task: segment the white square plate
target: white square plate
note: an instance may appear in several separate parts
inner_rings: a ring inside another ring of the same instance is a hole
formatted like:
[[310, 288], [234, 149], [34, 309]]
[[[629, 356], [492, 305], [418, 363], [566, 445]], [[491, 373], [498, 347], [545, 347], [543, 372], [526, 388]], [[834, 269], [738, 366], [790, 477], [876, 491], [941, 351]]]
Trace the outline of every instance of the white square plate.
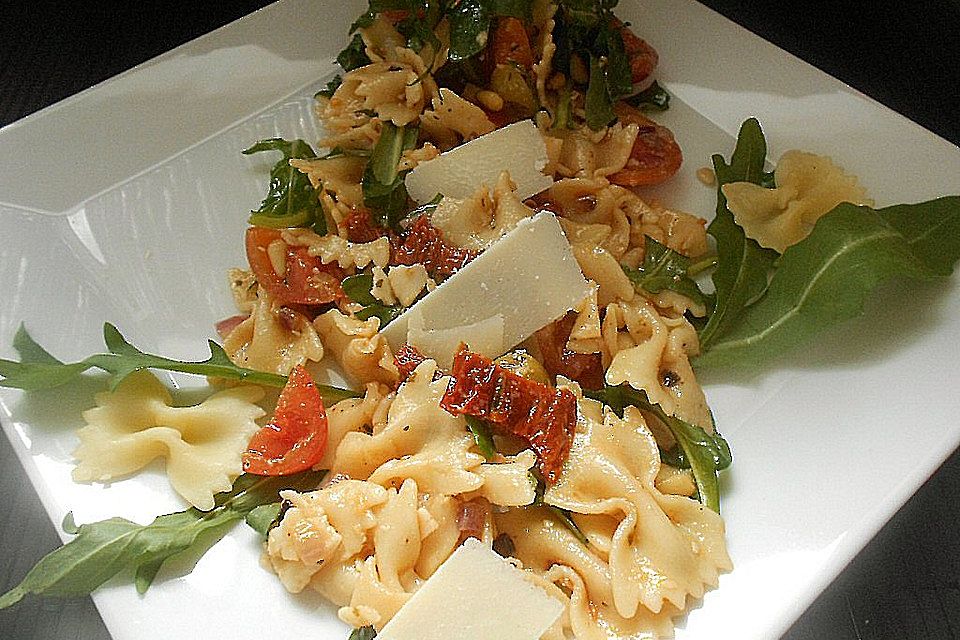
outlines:
[[[225, 271], [244, 264], [242, 237], [248, 212], [263, 196], [268, 162], [239, 151], [260, 138], [275, 136], [317, 138], [310, 97], [335, 70], [333, 60], [362, 4], [284, 0], [0, 131], [0, 357], [12, 358], [11, 339], [21, 321], [50, 352], [68, 362], [101, 350], [100, 326], [110, 320], [143, 349], [182, 358], [202, 358], [215, 321], [233, 313]], [[955, 360], [960, 342], [960, 288], [954, 279], [922, 288], [905, 283], [887, 286], [864, 318], [827, 333], [813, 347], [754, 378], [712, 376], [706, 383], [707, 397], [734, 452], [734, 465], [723, 475], [723, 505], [734, 568], [679, 625], [677, 638], [777, 638], [960, 442], [960, 398]], [[678, 178], [654, 194], [672, 205], [710, 218], [715, 195], [694, 177], [715, 152], [729, 157], [740, 122], [756, 115], [766, 131], [772, 160], [791, 147], [824, 153], [858, 176], [879, 205], [930, 199], [956, 189], [959, 149], [690, 0], [622, 1], [617, 14], [633, 22], [661, 54], [660, 78], [675, 100], [662, 119], [676, 134], [687, 158]], [[209, 640], [284, 636], [347, 638], [333, 607], [310, 595], [290, 596], [258, 561], [259, 544], [254, 533], [241, 524], [211, 549], [194, 567], [171, 567], [142, 598], [126, 580], [111, 581], [93, 597], [116, 640], [156, 640], [202, 632]], [[155, 515], [183, 508], [158, 468], [106, 487], [74, 484], [70, 478], [76, 427], [94, 389], [88, 387], [29, 395], [0, 389], [0, 420], [55, 524], [70, 510], [79, 523], [120, 515], [146, 523]], [[34, 180], [41, 166], [48, 181]]]

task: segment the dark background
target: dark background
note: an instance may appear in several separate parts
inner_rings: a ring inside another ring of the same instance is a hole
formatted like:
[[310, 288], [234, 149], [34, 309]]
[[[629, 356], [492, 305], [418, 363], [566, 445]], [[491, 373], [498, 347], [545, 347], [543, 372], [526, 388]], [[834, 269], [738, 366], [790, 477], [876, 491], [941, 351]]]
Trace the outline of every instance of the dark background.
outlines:
[[[738, 0], [699, 0], [738, 23], [958, 145], [960, 139], [960, 0], [933, 0], [910, 2], [840, 0], [832, 3], [781, 3]], [[912, 498], [788, 632], [784, 640], [896, 640], [912, 639], [957, 640], [960, 636], [960, 453], [956, 451], [930, 481]], [[264, 6], [266, 2], [207, 3], [199, 1], [134, 3], [108, 9], [100, 3], [14, 3], [4, 0], [0, 1], [0, 126], [5, 125]], [[59, 540], [5, 437], [0, 436], [0, 592], [14, 586], [42, 555], [59, 545]], [[0, 638], [14, 640], [106, 640], [108, 636], [89, 597], [63, 601], [29, 598], [9, 610], [0, 611]], [[735, 638], [736, 629], [717, 629], [716, 638]]]

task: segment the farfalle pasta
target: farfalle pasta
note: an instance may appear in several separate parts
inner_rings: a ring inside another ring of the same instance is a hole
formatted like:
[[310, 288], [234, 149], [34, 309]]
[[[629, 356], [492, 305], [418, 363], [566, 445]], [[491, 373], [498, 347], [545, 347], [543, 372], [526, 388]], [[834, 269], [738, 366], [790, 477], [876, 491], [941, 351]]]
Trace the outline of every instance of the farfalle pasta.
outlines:
[[[341, 622], [383, 631], [469, 537], [501, 554], [539, 594], [562, 603], [562, 614], [541, 636], [549, 640], [670, 636], [674, 621], [729, 568], [720, 516], [699, 502], [703, 479], [679, 463], [676, 420], [710, 443], [716, 437], [712, 417], [690, 363], [700, 346], [690, 319], [707, 313], [707, 300], [644, 281], [651, 238], [687, 260], [708, 252], [703, 220], [649, 201], [632, 188], [661, 183], [679, 166], [679, 150], [668, 130], [631, 111], [614, 88], [648, 82], [646, 77], [611, 77], [603, 92], [587, 95], [598, 74], [623, 74], [627, 66], [611, 64], [612, 51], [571, 53], [569, 7], [539, 0], [522, 17], [495, 10], [483, 31], [465, 38], [472, 25], [445, 3], [421, 12], [373, 7], [354, 24], [350, 45], [338, 59], [345, 72], [317, 95], [315, 113], [322, 126], [318, 152], [307, 141], [266, 140], [247, 152], [280, 151], [265, 197], [245, 233], [246, 267], [227, 273], [237, 313], [216, 324], [224, 344], [204, 365], [280, 389], [271, 417], [258, 405], [265, 393], [245, 384], [223, 388], [195, 407], [173, 407], [164, 386], [144, 373], [133, 374], [86, 415], [75, 478], [109, 482], [163, 455], [173, 488], [198, 509], [215, 511], [222, 506], [214, 497], [239, 476], [310, 477], [310, 485], [280, 491], [266, 522], [249, 519], [264, 535], [264, 561], [289, 592], [315, 591], [335, 605]], [[595, 22], [604, 35], [589, 46], [642, 48], [628, 28], [599, 4]], [[316, 381], [343, 380], [352, 391], [322, 386]], [[606, 96], [612, 102], [598, 118], [595, 102]], [[661, 463], [661, 450], [673, 454], [673, 466]]]
[[819, 218], [842, 202], [858, 204], [872, 204], [856, 177], [847, 175], [829, 157], [793, 150], [783, 153], [774, 172], [775, 187], [771, 189], [744, 182], [725, 184], [721, 188], [731, 212], [748, 237], [755, 239], [762, 246], [774, 249], [781, 253], [807, 236]]
[[74, 453], [77, 463], [72, 476], [79, 482], [107, 482], [122, 478], [143, 468], [157, 458], [165, 459], [166, 474], [173, 488], [188, 502], [199, 509], [208, 510], [214, 506], [214, 493], [229, 490], [234, 480], [242, 471], [240, 456], [252, 434], [259, 428], [256, 421], [266, 413], [257, 403], [265, 393], [257, 386], [234, 387], [216, 393], [197, 405], [185, 407], [173, 406], [170, 392], [152, 373], [138, 372], [130, 375], [115, 391], [98, 394], [96, 407], [83, 412], [86, 425], [77, 432], [80, 443]]

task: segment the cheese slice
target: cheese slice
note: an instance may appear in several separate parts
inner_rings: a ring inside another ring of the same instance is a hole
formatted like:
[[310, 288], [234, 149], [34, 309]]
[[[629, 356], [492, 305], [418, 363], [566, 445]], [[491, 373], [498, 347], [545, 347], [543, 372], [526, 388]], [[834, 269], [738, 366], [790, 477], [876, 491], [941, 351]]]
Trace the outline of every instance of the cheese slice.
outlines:
[[525, 578], [521, 570], [506, 561], [475, 538], [469, 538], [443, 563], [377, 635], [378, 640], [538, 640], [562, 614], [564, 607], [562, 603]]
[[507, 126], [469, 141], [430, 160], [418, 164], [405, 178], [405, 184], [410, 197], [421, 204], [431, 201], [437, 194], [458, 199], [465, 199], [471, 196], [484, 184], [492, 189], [503, 171], [507, 171], [511, 179], [517, 186], [517, 195], [522, 201], [552, 186], [552, 178], [541, 173], [548, 161], [546, 145], [540, 132], [532, 121], [524, 120]]
[[[584, 277], [556, 218], [547, 211], [524, 220], [461, 270], [449, 278], [385, 327], [382, 333], [395, 351], [404, 341], [420, 349], [423, 354], [442, 363], [452, 361], [461, 340], [489, 357], [496, 357], [514, 347], [539, 329], [560, 318], [592, 292], [591, 285]], [[496, 344], [494, 338], [498, 327], [502, 327], [502, 343]]]
[[451, 368], [456, 347], [462, 342], [467, 345], [470, 350], [492, 359], [504, 354], [504, 318], [498, 314], [471, 324], [445, 329], [423, 329], [423, 316], [418, 311], [409, 318], [407, 342], [418, 349], [422, 353], [434, 359], [442, 370], [447, 370]]

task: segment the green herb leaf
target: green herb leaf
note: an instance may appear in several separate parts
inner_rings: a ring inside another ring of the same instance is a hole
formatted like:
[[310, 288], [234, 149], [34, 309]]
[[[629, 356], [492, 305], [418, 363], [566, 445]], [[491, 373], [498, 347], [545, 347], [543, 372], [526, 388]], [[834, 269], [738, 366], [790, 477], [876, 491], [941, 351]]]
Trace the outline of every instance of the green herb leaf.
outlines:
[[700, 304], [708, 306], [710, 302], [709, 297], [701, 291], [698, 285], [687, 273], [692, 263], [690, 259], [658, 242], [646, 235], [644, 263], [636, 270], [625, 265], [621, 265], [634, 287], [653, 293], [668, 289], [681, 294]]
[[622, 417], [625, 406], [635, 406], [654, 415], [668, 427], [683, 452], [684, 458], [692, 471], [701, 502], [714, 511], [720, 513], [720, 496], [718, 480], [718, 473], [732, 463], [732, 457], [729, 446], [719, 433], [709, 434], [699, 427], [667, 414], [659, 405], [651, 402], [644, 391], [634, 389], [627, 385], [614, 386], [606, 385], [601, 391], [584, 391], [584, 395], [604, 403]]
[[0, 597], [0, 609], [13, 605], [29, 594], [65, 597], [89, 594], [109, 579], [126, 570], [133, 569], [138, 590], [142, 592], [148, 588], [157, 572], [166, 560], [188, 550], [207, 547], [224, 534], [227, 526], [241, 519], [257, 506], [275, 501], [280, 490], [290, 488], [300, 490], [316, 488], [325, 472], [320, 471], [282, 477], [239, 476], [230, 491], [217, 494], [215, 506], [211, 511], [203, 512], [194, 508], [158, 517], [150, 525], [141, 525], [118, 517], [73, 528], [71, 518], [65, 522], [65, 528], [76, 531], [76, 538], [44, 557], [28, 573], [21, 583]]
[[718, 258], [717, 266], [711, 277], [715, 286], [715, 305], [708, 321], [700, 333], [701, 350], [708, 351], [716, 339], [736, 324], [743, 309], [766, 289], [770, 271], [778, 254], [774, 251], [761, 247], [753, 240], [747, 237], [735, 221], [720, 187], [730, 182], [745, 181], [762, 185], [770, 183], [773, 175], [764, 171], [767, 147], [759, 122], [751, 117], [741, 127], [735, 149], [729, 166], [719, 154], [712, 157], [716, 174], [718, 199], [716, 215], [706, 231], [716, 239]]
[[488, 0], [489, 8], [492, 15], [497, 16], [515, 17], [528, 23], [532, 21], [532, 3], [528, 0]]
[[[350, 42], [337, 56], [336, 60], [345, 73], [372, 63], [365, 51], [365, 45], [360, 34], [356, 32]], [[371, 15], [368, 23], [364, 18], [368, 15], [366, 14], [353, 24], [351, 32], [357, 28], [368, 26], [372, 24], [373, 18]]]
[[326, 219], [317, 194], [307, 175], [290, 165], [289, 160], [296, 158], [316, 158], [316, 154], [309, 144], [299, 139], [290, 142], [279, 137], [260, 141], [242, 152], [246, 155], [267, 151], [279, 151], [283, 155], [271, 170], [268, 193], [258, 210], [252, 212], [248, 223], [258, 226], [274, 228], [283, 228], [312, 226], [317, 233], [323, 235], [327, 233]]
[[386, 326], [395, 319], [403, 312], [403, 308], [399, 306], [393, 306], [377, 303], [365, 307], [354, 314], [357, 319], [366, 320], [372, 317], [377, 317], [380, 321], [380, 325], [381, 329]]
[[376, 629], [372, 626], [363, 626], [365, 627], [354, 628], [347, 640], [373, 640], [377, 634]]
[[613, 108], [613, 102], [607, 86], [607, 77], [603, 66], [598, 56], [590, 55], [590, 67], [589, 82], [586, 93], [584, 106], [587, 125], [593, 130], [598, 130], [610, 124], [617, 118]]
[[341, 286], [344, 292], [352, 301], [365, 306], [376, 304], [378, 301], [371, 293], [373, 285], [373, 274], [369, 271], [363, 271], [351, 276], [349, 276], [342, 281]]
[[473, 436], [475, 442], [482, 455], [489, 461], [495, 457], [497, 452], [494, 443], [491, 429], [488, 423], [480, 419], [473, 416], [466, 415], [465, 417], [468, 429]]
[[380, 329], [384, 327], [403, 312], [403, 307], [399, 305], [385, 305], [371, 294], [373, 283], [373, 274], [369, 271], [364, 271], [344, 279], [341, 285], [344, 291], [351, 300], [364, 307], [353, 315], [362, 321], [372, 317], [380, 318]]
[[[31, 338], [23, 325], [18, 331], [13, 343], [22, 357], [21, 363], [0, 359], [0, 386], [17, 388], [29, 391], [53, 388], [69, 382], [90, 368], [99, 368], [111, 374], [110, 387], [114, 390], [129, 374], [142, 369], [155, 369], [222, 378], [275, 387], [283, 387], [288, 380], [285, 376], [252, 370], [235, 365], [217, 343], [208, 341], [211, 356], [204, 361], [194, 362], [178, 361], [140, 351], [128, 342], [114, 325], [106, 323], [104, 327], [104, 341], [109, 352], [93, 355], [79, 362], [67, 364], [56, 360]], [[331, 404], [346, 398], [360, 397], [357, 392], [326, 385], [317, 385], [325, 403]]]
[[630, 105], [643, 111], [665, 111], [669, 108], [670, 94], [655, 81], [647, 88], [647, 89], [624, 99]]
[[535, 495], [532, 505], [546, 508], [573, 534], [575, 538], [585, 546], [589, 546], [589, 540], [573, 519], [571, 512], [567, 510], [553, 505], [547, 504], [544, 500], [544, 495], [546, 491], [546, 484], [541, 474], [537, 471], [531, 471], [530, 476], [535, 487]]
[[337, 74], [328, 82], [325, 88], [317, 92], [314, 97], [322, 97], [331, 98], [335, 92], [340, 86], [342, 83], [342, 75]]
[[609, 18], [601, 23], [600, 34], [594, 50], [602, 54], [606, 61], [605, 74], [607, 89], [611, 99], [615, 100], [631, 93], [633, 89], [632, 72], [620, 30], [614, 27]]
[[949, 275], [960, 256], [960, 196], [951, 196], [928, 202], [876, 210], [844, 202], [819, 219], [809, 236], [786, 250], [778, 261], [769, 285], [762, 297], [739, 312], [734, 325], [710, 342], [709, 349], [694, 362], [698, 369], [721, 366], [757, 367], [795, 348], [826, 328], [862, 313], [866, 297], [881, 282], [898, 276], [929, 281]]
[[450, 43], [448, 56], [450, 61], [457, 62], [472, 57], [481, 51], [486, 45], [491, 18], [491, 13], [487, 4], [482, 0], [461, 0], [447, 9], [446, 14], [450, 27]]
[[22, 358], [20, 362], [0, 359], [0, 386], [28, 390], [34, 390], [52, 388], [69, 382], [94, 365], [85, 361], [71, 364], [65, 364], [53, 357], [34, 341], [21, 323], [14, 338], [13, 345]]
[[384, 228], [394, 228], [405, 215], [408, 210], [409, 199], [404, 183], [405, 172], [399, 172], [399, 163], [403, 152], [415, 147], [419, 130], [414, 127], [397, 126], [385, 121], [362, 178], [362, 189], [365, 205], [373, 211], [375, 222]]
[[282, 501], [276, 501], [271, 503], [257, 506], [246, 515], [245, 522], [265, 539], [268, 535], [270, 530], [278, 524], [281, 516], [282, 506]]

